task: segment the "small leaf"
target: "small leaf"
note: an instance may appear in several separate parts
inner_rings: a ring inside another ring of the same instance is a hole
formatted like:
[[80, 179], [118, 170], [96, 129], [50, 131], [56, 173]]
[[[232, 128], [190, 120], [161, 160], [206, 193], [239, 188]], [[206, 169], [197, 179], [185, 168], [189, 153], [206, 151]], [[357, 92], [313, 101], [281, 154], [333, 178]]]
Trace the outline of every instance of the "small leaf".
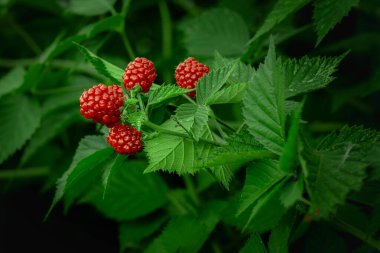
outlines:
[[206, 75], [200, 78], [197, 84], [196, 89], [196, 93], [197, 103], [203, 105], [208, 105], [210, 97], [212, 97], [215, 93], [219, 91], [226, 82], [233, 72], [236, 65], [234, 63], [234, 65], [215, 70], [211, 71]]
[[309, 0], [278, 0], [276, 4], [266, 18], [263, 25], [262, 25], [256, 33], [254, 37], [250, 40], [249, 44], [251, 44], [251, 45], [259, 38], [263, 35], [268, 33], [269, 32], [278, 24], [291, 14], [295, 12], [301, 8], [309, 2]]
[[315, 5], [313, 18], [316, 31], [318, 35], [318, 39], [316, 45], [318, 45], [330, 30], [344, 18], [349, 12], [351, 8], [357, 6], [361, 0], [342, 0], [338, 1], [332, 0], [320, 0], [314, 1], [314, 5]]
[[113, 9], [113, 5], [115, 4], [116, 0], [70, 0], [69, 6], [68, 6], [67, 10], [72, 13], [75, 14], [86, 16], [94, 16], [104, 14]]
[[142, 174], [147, 164], [140, 160], [127, 160], [122, 155], [117, 161], [108, 180], [107, 191], [103, 200], [104, 187], [99, 184], [95, 184], [92, 189], [88, 190], [86, 195], [81, 198], [81, 202], [92, 204], [107, 217], [120, 221], [129, 220], [143, 216], [156, 210], [162, 206], [167, 202], [167, 187], [163, 180], [156, 174]]
[[188, 103], [179, 106], [176, 111], [176, 118], [182, 123], [184, 123], [190, 127], [186, 130], [188, 130], [196, 141], [199, 141], [200, 136], [203, 134], [208, 121], [209, 111], [208, 107], [204, 105], [199, 105]]
[[124, 164], [124, 160], [126, 159], [126, 156], [118, 155], [116, 155], [114, 159], [110, 159], [108, 163], [106, 163], [104, 167], [104, 171], [102, 175], [102, 184], [104, 188], [103, 195], [103, 200], [105, 197], [107, 192], [107, 188], [109, 184], [111, 176], [112, 173]]
[[246, 25], [240, 16], [236, 13], [227, 9], [215, 9], [205, 12], [201, 15], [186, 21], [179, 28], [184, 31], [185, 37], [185, 46], [189, 54], [196, 56], [212, 57], [215, 51], [217, 51], [225, 56], [240, 56], [244, 51], [245, 46], [249, 39], [249, 33]]
[[44, 145], [58, 134], [64, 129], [76, 121], [80, 120], [81, 118], [78, 110], [72, 111], [74, 110], [68, 110], [62, 112], [53, 114], [46, 117], [42, 120], [41, 125], [37, 130], [29, 143], [26, 147], [21, 160], [21, 164], [25, 164], [38, 149]]
[[254, 232], [246, 243], [244, 247], [238, 252], [240, 253], [267, 253], [267, 251], [263, 242], [259, 234], [255, 233]]
[[160, 218], [156, 218], [153, 222], [141, 221], [134, 221], [121, 223], [119, 227], [119, 240], [120, 250], [123, 252], [131, 246], [142, 240], [157, 231], [163, 224], [167, 220], [164, 216]]
[[228, 144], [222, 147], [214, 148], [211, 154], [207, 158], [204, 162], [206, 166], [216, 166], [229, 165], [235, 167], [240, 167], [249, 162], [253, 160], [265, 158], [272, 155], [259, 143], [251, 136], [246, 128], [244, 128], [238, 133], [233, 135], [227, 139]]
[[84, 190], [92, 183], [95, 172], [93, 171], [100, 166], [113, 152], [112, 148], [109, 147], [103, 136], [87, 136], [81, 140], [75, 154], [72, 162], [69, 168], [57, 181], [57, 189], [51, 206], [45, 218], [47, 217], [57, 203], [62, 199], [65, 194], [67, 194], [67, 208], [73, 202], [75, 198], [82, 194]]
[[106, 77], [110, 78], [112, 82], [118, 83], [122, 83], [122, 74], [124, 73], [123, 69], [120, 68], [112, 64], [97, 56], [90, 51], [86, 48], [80, 45], [81, 44], [74, 43], [75, 45], [79, 50], [86, 58], [96, 69], [98, 72]]
[[290, 238], [290, 234], [296, 218], [296, 215], [295, 210], [290, 210], [281, 220], [277, 226], [273, 229], [269, 238], [268, 248], [270, 252], [271, 253], [288, 253], [288, 249], [289, 247], [288, 242]]
[[131, 112], [127, 113], [126, 117], [126, 121], [132, 126], [138, 130], [140, 131], [142, 125], [145, 121], [147, 117], [145, 112], [143, 111], [133, 111], [135, 112]]
[[291, 119], [291, 124], [288, 135], [287, 140], [284, 147], [283, 152], [280, 158], [279, 165], [280, 169], [286, 173], [293, 173], [298, 163], [298, 135], [299, 127], [303, 105], [304, 103], [303, 102], [299, 104], [298, 103], [297, 107], [293, 113]]
[[296, 201], [302, 198], [304, 187], [304, 178], [303, 174], [300, 174], [299, 178], [295, 181], [290, 181], [286, 184], [284, 186], [282, 190], [281, 197], [280, 196], [281, 201], [284, 206], [284, 207], [288, 208], [294, 204], [296, 203]]
[[2, 119], [0, 123], [0, 163], [4, 162], [9, 156], [21, 148], [37, 129], [40, 123], [41, 117], [41, 112], [39, 104], [35, 101], [23, 95], [17, 96], [9, 96], [0, 100], [0, 115], [2, 115]]
[[190, 91], [187, 89], [185, 89], [175, 85], [162, 85], [152, 91], [150, 93], [148, 101], [148, 105], [151, 106], [156, 105], [156, 106], [160, 104], [166, 100], [172, 98], [188, 93]]
[[18, 89], [23, 84], [24, 80], [24, 75], [26, 74], [25, 70], [21, 67], [16, 67], [9, 72], [0, 79], [0, 97], [1, 97], [9, 93]]
[[278, 164], [270, 160], [263, 160], [257, 163], [254, 163], [247, 168], [246, 180], [245, 181], [241, 196], [240, 204], [236, 215], [239, 215], [243, 212], [250, 206], [253, 204], [276, 184], [282, 179], [284, 178], [284, 174], [278, 169]]
[[211, 202], [202, 208], [201, 212], [197, 217], [189, 216], [179, 216], [172, 218], [168, 225], [164, 230], [149, 246], [145, 253], [195, 253], [199, 251], [219, 221], [219, 217], [217, 215], [219, 209], [221, 209], [221, 205], [217, 202]]
[[[190, 139], [182, 137], [166, 134], [160, 134], [159, 136], [145, 142], [145, 150], [149, 159], [149, 166], [145, 169], [144, 173], [160, 170], [171, 172], [175, 172], [179, 174], [188, 173], [193, 173], [199, 170], [199, 156], [207, 155], [211, 148], [209, 144], [197, 143]], [[160, 126], [166, 129], [182, 133], [186, 133], [184, 129], [172, 120], [169, 120]], [[187, 130], [189, 127], [188, 122], [183, 122], [186, 124], [184, 126]]]
[[223, 186], [228, 190], [229, 190], [229, 185], [233, 177], [233, 171], [227, 166], [218, 166], [214, 167], [210, 167], [210, 170], [217, 180], [222, 183]]
[[238, 84], [234, 84], [222, 89], [216, 93], [208, 99], [208, 105], [215, 104], [237, 103], [242, 101], [246, 90], [248, 85], [247, 83], [240, 83]]
[[324, 87], [335, 79], [331, 75], [336, 72], [336, 68], [345, 56], [347, 54], [344, 54], [338, 57], [316, 57], [310, 58], [306, 56], [300, 59], [289, 59], [284, 61], [284, 67], [287, 74], [287, 82], [288, 86], [286, 92], [286, 96], [287, 98], [295, 96], [304, 93], [316, 90]]
[[380, 138], [380, 134], [375, 131], [364, 129], [361, 127], [344, 127], [337, 133], [333, 133], [322, 140], [316, 149], [303, 149], [302, 156], [305, 161], [301, 163], [306, 177], [306, 183], [307, 189], [311, 198], [312, 208], [319, 209], [320, 217], [327, 218], [330, 213], [334, 212], [338, 204], [343, 204], [348, 193], [352, 190], [359, 190], [366, 175], [365, 169], [369, 163], [365, 159], [371, 149]]
[[274, 44], [272, 39], [267, 56], [264, 63], [260, 65], [253, 78], [253, 85], [249, 85], [244, 100], [243, 115], [250, 132], [256, 139], [268, 149], [273, 152], [280, 155], [285, 144], [285, 99], [286, 75], [280, 61], [276, 59]]

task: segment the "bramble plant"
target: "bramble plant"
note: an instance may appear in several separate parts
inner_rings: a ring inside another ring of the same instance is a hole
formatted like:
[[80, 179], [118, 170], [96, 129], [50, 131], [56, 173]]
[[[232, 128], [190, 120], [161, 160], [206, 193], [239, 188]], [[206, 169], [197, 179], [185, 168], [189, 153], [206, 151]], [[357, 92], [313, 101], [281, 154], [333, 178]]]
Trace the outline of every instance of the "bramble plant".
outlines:
[[[0, 3], [1, 16], [6, 16], [38, 57], [34, 60], [0, 60], [0, 67], [15, 67], [0, 80], [0, 137], [1, 141], [0, 160], [5, 166], [32, 167], [31, 169], [0, 170], [0, 179], [48, 176], [44, 187], [51, 192], [55, 182], [56, 189], [51, 205], [45, 216], [45, 225], [61, 209], [56, 206], [62, 201], [65, 212], [81, 205], [92, 205], [103, 217], [117, 222], [119, 229], [119, 252], [176, 253], [208, 252], [275, 253], [298, 252], [344, 252], [367, 253], [380, 251], [380, 140], [378, 103], [380, 54], [377, 46], [367, 48], [365, 40], [380, 43], [376, 26], [363, 30], [360, 25], [343, 40], [338, 34], [352, 8], [362, 25], [369, 20], [380, 25], [380, 14], [372, 1], [346, 0], [282, 0], [260, 4], [247, 1], [220, 1], [218, 8], [210, 4], [183, 0], [157, 1], [71, 0], [66, 7], [63, 3], [46, 4], [45, 8], [62, 8], [68, 15], [101, 16], [97, 21], [68, 36], [63, 31], [43, 52], [31, 37], [8, 15], [12, 1]], [[157, 17], [148, 17], [145, 26], [136, 14], [158, 2], [162, 33], [148, 27], [155, 25]], [[155, 36], [151, 43], [162, 37], [160, 50], [138, 37]], [[119, 45], [115, 46], [115, 35], [123, 42], [128, 58], [119, 55]], [[363, 80], [352, 76], [359, 75], [359, 68], [367, 68]], [[371, 61], [355, 58], [359, 54], [372, 57]], [[129, 24], [136, 39], [129, 41]], [[40, 164], [49, 165], [49, 169], [41, 169]], [[140, 32], [144, 30], [152, 32], [149, 36]], [[173, 14], [178, 7], [181, 14]], [[47, 153], [51, 160], [44, 161]], [[364, 60], [367, 65], [358, 67]]]

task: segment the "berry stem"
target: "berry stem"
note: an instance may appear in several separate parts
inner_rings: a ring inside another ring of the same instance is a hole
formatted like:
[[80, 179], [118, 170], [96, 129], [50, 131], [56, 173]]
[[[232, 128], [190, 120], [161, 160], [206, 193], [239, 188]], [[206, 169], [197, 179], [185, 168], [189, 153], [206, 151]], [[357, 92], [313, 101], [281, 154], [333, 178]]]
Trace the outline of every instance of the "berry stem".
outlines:
[[42, 177], [46, 176], [50, 174], [50, 169], [47, 167], [33, 167], [29, 168], [25, 168], [19, 169], [21, 168], [16, 169], [2, 170], [0, 172], [0, 180], [3, 179], [23, 179], [35, 177]]
[[145, 111], [145, 107], [141, 97], [141, 93], [137, 93], [137, 96], [140, 108], [144, 113], [148, 113]]
[[[163, 58], [168, 61], [171, 58], [172, 54], [172, 24], [171, 20], [170, 13], [167, 2], [162, 0], [157, 4], [159, 4], [159, 8], [161, 20], [162, 32], [162, 46]], [[171, 83], [172, 83], [172, 76], [170, 72], [169, 73], [168, 68], [166, 69], [164, 73], [164, 78], [166, 82]]]
[[[163, 128], [160, 126], [153, 123], [149, 121], [145, 121], [144, 124], [145, 125], [150, 128], [159, 132], [176, 136], [192, 139], [188, 134], [184, 133], [177, 132], [167, 129]], [[218, 146], [222, 146], [225, 144], [220, 142], [204, 139], [205, 138], [200, 138], [199, 141], [200, 141], [214, 145]]]
[[13, 29], [26, 43], [35, 54], [38, 55], [42, 54], [42, 50], [41, 49], [29, 34], [16, 22], [12, 16], [10, 16], [9, 19], [9, 23], [10, 25]]
[[131, 45], [125, 31], [125, 27], [123, 25], [123, 27], [119, 34], [120, 34], [121, 37], [123, 41], [123, 43], [125, 47], [127, 52], [130, 59], [130, 60], [134, 60], [136, 57]]
[[201, 205], [200, 204], [200, 199], [197, 193], [193, 183], [192, 179], [189, 174], [184, 174], [183, 177], [184, 182], [189, 195], [197, 206]]
[[336, 217], [334, 217], [332, 221], [336, 226], [337, 227], [350, 234], [366, 243], [370, 246], [380, 251], [380, 241], [379, 241], [375, 239], [370, 235], [365, 233], [357, 228]]

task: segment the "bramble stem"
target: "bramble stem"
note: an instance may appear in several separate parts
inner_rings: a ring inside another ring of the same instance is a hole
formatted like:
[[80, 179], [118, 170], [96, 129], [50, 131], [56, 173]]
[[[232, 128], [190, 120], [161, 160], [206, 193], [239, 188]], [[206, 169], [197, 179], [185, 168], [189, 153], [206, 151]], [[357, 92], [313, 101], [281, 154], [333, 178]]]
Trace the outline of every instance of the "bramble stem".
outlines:
[[0, 179], [22, 179], [36, 177], [43, 177], [49, 175], [50, 171], [48, 167], [35, 167], [33, 168], [12, 169], [6, 170], [0, 170]]
[[10, 24], [15, 32], [19, 34], [19, 35], [26, 43], [35, 54], [38, 55], [42, 54], [42, 50], [41, 49], [29, 34], [12, 18], [14, 17], [10, 17]]
[[200, 200], [198, 195], [196, 191], [192, 180], [188, 174], [184, 174], [183, 177], [184, 182], [187, 190], [190, 196], [196, 205], [199, 206], [200, 204]]
[[138, 92], [137, 96], [140, 107], [141, 110], [146, 113], [143, 101], [142, 100], [140, 92], [139, 94]]
[[[144, 125], [145, 125], [150, 128], [159, 132], [167, 134], [181, 137], [185, 138], [192, 139], [188, 134], [174, 131], [167, 129], [163, 128], [160, 126], [153, 123], [149, 121], [145, 121]], [[209, 140], [202, 138], [200, 138], [199, 141], [207, 143], [218, 146], [222, 146], [225, 144], [215, 141]]]
[[353, 226], [340, 219], [336, 217], [334, 217], [332, 221], [333, 221], [336, 226], [340, 228], [344, 231], [348, 233], [361, 240], [370, 246], [380, 251], [380, 241], [379, 241], [375, 239], [370, 235], [367, 234]]
[[124, 47], [125, 45], [126, 50], [131, 61], [135, 59], [136, 57], [131, 45], [125, 31], [125, 27], [123, 25], [123, 28], [121, 32], [120, 33], [121, 37], [123, 41]]
[[[162, 46], [163, 58], [166, 60], [170, 59], [172, 54], [172, 24], [169, 9], [166, 1], [161, 0], [158, 4], [159, 6], [160, 15], [161, 19], [162, 35]], [[173, 82], [172, 81], [172, 77], [171, 73], [167, 70], [165, 71], [164, 72], [164, 80], [169, 83]]]

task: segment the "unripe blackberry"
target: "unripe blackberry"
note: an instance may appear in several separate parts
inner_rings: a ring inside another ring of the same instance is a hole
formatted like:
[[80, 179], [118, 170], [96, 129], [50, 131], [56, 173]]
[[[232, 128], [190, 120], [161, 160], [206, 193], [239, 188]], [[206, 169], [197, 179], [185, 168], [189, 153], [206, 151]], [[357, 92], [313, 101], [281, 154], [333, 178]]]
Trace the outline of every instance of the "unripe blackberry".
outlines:
[[125, 88], [129, 91], [134, 87], [138, 85], [141, 87], [141, 92], [148, 92], [154, 81], [156, 77], [156, 71], [153, 62], [147, 59], [142, 57], [138, 57], [133, 61], [128, 64], [122, 76]]
[[138, 152], [142, 151], [143, 147], [141, 142], [142, 136], [141, 132], [131, 126], [127, 125], [117, 124], [114, 127], [110, 128], [109, 133], [106, 140], [114, 149], [116, 151], [120, 154], [135, 154]]
[[[199, 62], [192, 57], [189, 57], [184, 61], [177, 66], [175, 72], [175, 78], [178, 86], [188, 89], [194, 89], [199, 79], [203, 76], [209, 73], [209, 67]], [[193, 91], [188, 93], [186, 94], [194, 99], [196, 93], [197, 92]]]
[[119, 117], [121, 112], [120, 111], [120, 107], [123, 105], [124, 101], [122, 88], [120, 86], [116, 85], [107, 86], [103, 84], [99, 84], [94, 86], [88, 90], [83, 92], [80, 98], [80, 113], [88, 119], [92, 119], [96, 123], [100, 123], [105, 125], [110, 128], [120, 121]]

